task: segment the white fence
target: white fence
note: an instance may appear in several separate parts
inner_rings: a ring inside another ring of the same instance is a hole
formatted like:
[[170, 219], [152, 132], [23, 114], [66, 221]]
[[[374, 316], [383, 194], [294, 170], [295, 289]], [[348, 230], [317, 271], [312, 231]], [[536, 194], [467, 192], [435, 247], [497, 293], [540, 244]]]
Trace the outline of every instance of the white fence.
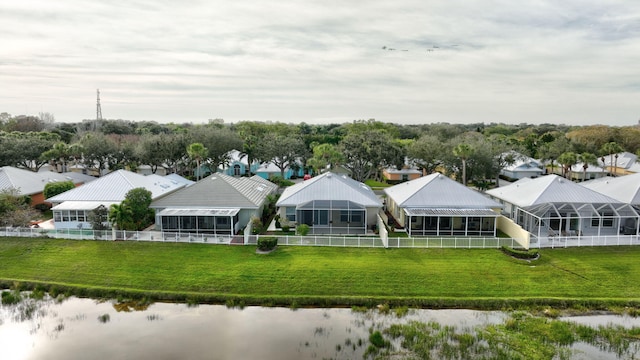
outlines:
[[0, 236], [23, 237], [43, 237], [65, 239], [80, 240], [137, 241], [173, 242], [196, 243], [221, 244], [231, 244], [235, 237], [227, 235], [198, 234], [152, 231], [139, 231], [99, 230], [53, 229], [27, 228], [17, 228], [7, 227], [5, 228], [0, 228]]
[[[5, 227], [0, 229], [0, 236], [11, 237], [44, 237], [79, 240], [138, 241], [173, 242], [215, 244], [256, 244], [259, 237], [278, 237], [278, 245], [348, 247], [389, 248], [498, 248], [504, 246], [515, 248], [522, 248], [521, 244], [514, 238], [473, 237], [388, 237], [385, 243], [380, 236], [344, 236], [314, 235], [308, 236], [286, 235], [242, 235], [232, 236], [228, 235], [196, 234], [153, 231], [131, 231], [109, 230], [96, 231], [85, 229], [50, 229]], [[531, 238], [530, 248], [551, 248], [640, 245], [640, 235], [613, 235], [611, 236], [579, 236]]]
[[578, 247], [612, 246], [617, 246], [640, 245], [640, 236], [636, 235], [612, 235], [608, 236], [568, 236], [546, 237], [538, 238], [531, 236], [530, 248], [555, 248]]
[[314, 235], [308, 236], [286, 235], [250, 235], [248, 238], [248, 244], [252, 244], [255, 245], [260, 237], [274, 237], [278, 238], [278, 245], [314, 246], [350, 247], [365, 247], [369, 248], [376, 247], [385, 247], [379, 237], [371, 236], [342, 236]]

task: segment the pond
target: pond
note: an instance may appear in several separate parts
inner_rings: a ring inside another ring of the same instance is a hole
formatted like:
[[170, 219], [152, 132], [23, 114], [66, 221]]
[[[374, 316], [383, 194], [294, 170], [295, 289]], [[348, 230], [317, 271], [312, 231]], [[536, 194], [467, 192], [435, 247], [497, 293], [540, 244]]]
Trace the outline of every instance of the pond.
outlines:
[[[298, 309], [258, 307], [230, 308], [220, 305], [192, 305], [167, 303], [139, 304], [111, 301], [100, 301], [75, 297], [54, 299], [48, 296], [36, 301], [23, 296], [22, 300], [16, 304], [0, 306], [0, 356], [4, 359], [68, 359], [72, 358], [97, 359], [362, 359], [369, 345], [370, 332], [385, 330], [394, 324], [407, 324], [413, 321], [432, 322], [472, 332], [476, 327], [503, 323], [510, 315], [501, 312], [462, 310], [414, 310], [388, 311], [372, 310], [358, 311], [340, 308], [324, 309]], [[616, 355], [587, 344], [573, 346], [578, 350], [573, 359], [617, 359]], [[625, 326], [640, 327], [640, 319], [606, 315], [609, 317], [580, 317], [581, 321], [604, 322], [619, 322]]]

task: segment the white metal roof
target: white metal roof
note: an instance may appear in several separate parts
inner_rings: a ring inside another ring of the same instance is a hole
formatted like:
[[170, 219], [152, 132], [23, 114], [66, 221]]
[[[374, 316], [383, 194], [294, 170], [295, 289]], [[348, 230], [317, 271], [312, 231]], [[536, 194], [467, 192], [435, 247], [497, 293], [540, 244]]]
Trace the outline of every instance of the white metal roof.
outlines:
[[13, 188], [18, 190], [20, 195], [31, 195], [43, 192], [46, 184], [53, 182], [71, 181], [75, 184], [85, 183], [93, 179], [92, 177], [77, 177], [67, 173], [60, 174], [60, 173], [48, 171], [38, 172], [33, 172], [29, 170], [22, 169], [9, 166], [0, 167], [0, 190]]
[[522, 182], [518, 182], [505, 186], [493, 189], [487, 191], [487, 194], [518, 206], [523, 207], [547, 203], [620, 203], [619, 201], [592, 190], [556, 175], [553, 174]]
[[580, 184], [585, 187], [625, 203], [635, 205], [640, 205], [640, 173], [616, 177], [605, 177], [586, 182]]
[[112, 204], [117, 204], [120, 202], [111, 202], [89, 201], [67, 201], [60, 204], [53, 207], [52, 206], [52, 210], [93, 210], [97, 208], [101, 205], [105, 206], [108, 210]]
[[157, 215], [162, 216], [234, 216], [239, 213], [240, 209], [236, 208], [230, 209], [179, 209], [167, 208], [169, 209], [164, 209], [158, 212]]
[[370, 187], [351, 178], [345, 175], [339, 175], [331, 172], [328, 172], [304, 181], [286, 188], [280, 197], [277, 206], [295, 206], [315, 200], [345, 200], [360, 204], [366, 207], [382, 207], [381, 202]]
[[389, 188], [385, 189], [385, 193], [392, 199], [402, 208], [450, 208], [479, 209], [502, 208], [502, 205], [478, 192], [463, 185], [439, 173], [435, 173], [427, 176], [416, 179], [393, 186]]
[[481, 217], [479, 216], [488, 217], [497, 217], [501, 215], [491, 210], [485, 209], [445, 209], [441, 208], [435, 209], [422, 209], [412, 208], [410, 209], [404, 209], [404, 212], [409, 216], [458, 216]]
[[89, 183], [55, 196], [47, 200], [53, 203], [60, 203], [66, 201], [107, 201], [120, 202], [124, 200], [127, 192], [135, 188], [144, 188], [152, 193], [152, 199], [156, 199], [163, 196], [171, 193], [185, 186], [186, 185], [169, 180], [157, 175], [151, 176], [145, 176], [125, 170], [118, 170], [101, 177]]
[[[600, 173], [604, 172], [604, 168], [594, 165], [588, 165], [587, 170], [586, 168], [586, 173]], [[584, 173], [584, 163], [580, 162], [571, 167], [571, 171], [574, 173]]]
[[511, 150], [502, 154], [503, 157], [510, 156], [514, 159], [513, 163], [504, 167], [503, 170], [508, 171], [516, 171], [521, 172], [525, 171], [534, 172], [544, 172], [541, 168], [542, 164], [537, 160], [515, 151]]
[[188, 186], [195, 184], [195, 182], [191, 180], [185, 178], [177, 174], [173, 173], [174, 174], [169, 174], [165, 176], [165, 178], [171, 181], [177, 182], [178, 183], [182, 183]]

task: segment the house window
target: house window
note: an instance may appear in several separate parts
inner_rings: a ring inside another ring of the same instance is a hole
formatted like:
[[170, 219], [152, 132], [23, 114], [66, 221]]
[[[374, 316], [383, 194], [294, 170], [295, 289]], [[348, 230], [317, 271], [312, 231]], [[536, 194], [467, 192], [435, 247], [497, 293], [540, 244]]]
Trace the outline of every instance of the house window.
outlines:
[[409, 178], [408, 174], [402, 174], [402, 181], [405, 182], [409, 180]]
[[62, 211], [62, 221], [64, 222], [68, 222], [69, 220], [69, 211]]
[[227, 217], [216, 217], [216, 225], [229, 225], [229, 218]]
[[344, 223], [350, 222], [349, 221], [349, 211], [345, 210], [341, 210], [340, 213], [340, 221]]
[[361, 223], [362, 221], [362, 212], [352, 212], [351, 215], [351, 222], [356, 223]]
[[233, 166], [234, 176], [241, 176], [241, 168], [239, 164], [236, 164]]
[[296, 220], [296, 209], [293, 207], [287, 207], [285, 213], [287, 220], [295, 222]]
[[328, 225], [328, 210], [313, 210], [314, 214], [314, 225]]
[[62, 220], [62, 216], [60, 211], [55, 211], [54, 214], [54, 222], [61, 222]]
[[86, 214], [84, 210], [80, 211], [77, 211], [77, 219], [79, 222], [83, 222], [86, 221]]
[[77, 221], [77, 217], [76, 212], [75, 210], [71, 210], [69, 211], [70, 217], [70, 221]]

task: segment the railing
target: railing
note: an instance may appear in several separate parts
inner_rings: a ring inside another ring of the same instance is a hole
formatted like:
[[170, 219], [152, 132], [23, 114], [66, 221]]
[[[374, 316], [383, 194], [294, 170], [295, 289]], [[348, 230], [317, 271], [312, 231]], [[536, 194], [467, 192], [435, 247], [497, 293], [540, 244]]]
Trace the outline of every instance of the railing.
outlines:
[[149, 231], [132, 231], [110, 230], [69, 229], [18, 228], [6, 227], [0, 229], [0, 236], [27, 237], [42, 237], [79, 240], [137, 241], [177, 242], [190, 243], [230, 244], [235, 237], [228, 235], [202, 234], [179, 233], [173, 232]]
[[248, 240], [248, 244], [257, 244], [257, 240], [261, 237], [278, 237], [278, 245], [311, 246], [321, 246], [344, 247], [366, 247], [370, 248], [375, 247], [385, 247], [379, 237], [367, 236], [342, 236], [314, 235], [308, 236], [286, 235], [251, 235]]
[[543, 237], [539, 238], [532, 236], [530, 246], [532, 248], [548, 248], [583, 247], [606, 246], [640, 245], [640, 236], [636, 235], [602, 235], [600, 236], [565, 236]]
[[522, 245], [516, 239], [508, 238], [482, 237], [412, 237], [408, 238], [396, 237], [397, 238], [388, 237], [389, 248], [477, 248], [498, 248], [505, 246], [516, 248], [522, 248]]
[[[388, 248], [498, 248], [504, 246], [515, 248], [523, 248], [519, 241], [512, 238], [470, 237], [388, 237], [386, 245], [379, 236], [351, 235], [338, 236], [334, 235], [312, 235], [308, 236], [286, 235], [235, 235], [196, 234], [171, 232], [151, 231], [93, 230], [85, 229], [50, 229], [5, 227], [0, 229], [0, 236], [11, 237], [43, 237], [82, 240], [137, 241], [171, 242], [190, 243], [219, 244], [256, 244], [259, 237], [278, 237], [278, 245], [303, 246], [314, 246]], [[640, 245], [640, 235], [611, 235], [609, 236], [581, 236], [531, 237], [530, 248], [551, 248]]]

